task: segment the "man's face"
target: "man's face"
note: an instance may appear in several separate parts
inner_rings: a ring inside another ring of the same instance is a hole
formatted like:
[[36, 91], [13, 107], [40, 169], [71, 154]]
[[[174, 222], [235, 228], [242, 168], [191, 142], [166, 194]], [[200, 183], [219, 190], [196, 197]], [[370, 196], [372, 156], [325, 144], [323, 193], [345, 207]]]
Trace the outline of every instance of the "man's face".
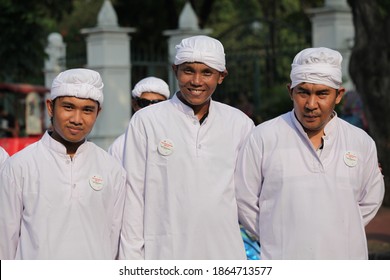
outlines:
[[153, 104], [166, 100], [166, 97], [158, 93], [152, 92], [143, 92], [139, 98], [137, 97], [132, 99], [132, 105], [134, 112], [138, 111], [138, 110]]
[[98, 102], [90, 99], [84, 99], [64, 96], [56, 98], [54, 104], [54, 108], [51, 100], [47, 100], [47, 106], [50, 117], [52, 117], [53, 138], [67, 146], [67, 143], [74, 143], [83, 142], [92, 129], [94, 125], [100, 110]]
[[342, 87], [337, 90], [328, 86], [318, 84], [306, 83], [301, 83], [292, 89], [288, 86], [291, 98], [293, 102], [296, 116], [306, 132], [310, 136], [319, 133], [323, 133], [324, 128], [331, 118], [335, 105], [340, 103], [345, 90]]
[[177, 78], [179, 87], [181, 93], [181, 97], [190, 105], [195, 106], [203, 105], [208, 103], [218, 84], [221, 84], [228, 72], [220, 72], [202, 63], [184, 63], [180, 65], [174, 65], [173, 68]]

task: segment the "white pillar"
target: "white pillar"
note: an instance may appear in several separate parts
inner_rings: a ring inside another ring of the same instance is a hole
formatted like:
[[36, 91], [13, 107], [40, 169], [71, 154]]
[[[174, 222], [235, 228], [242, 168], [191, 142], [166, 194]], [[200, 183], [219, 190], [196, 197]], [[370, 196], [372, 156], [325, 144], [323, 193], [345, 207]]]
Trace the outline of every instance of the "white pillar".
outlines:
[[169, 79], [168, 83], [171, 91], [176, 92], [178, 88], [177, 82], [173, 72], [170, 67], [174, 60], [175, 52], [176, 54], [175, 46], [180, 43], [182, 39], [192, 36], [199, 35], [208, 35], [213, 31], [210, 29], [200, 29], [199, 26], [197, 17], [190, 3], [187, 1], [180, 15], [179, 20], [179, 28], [175, 30], [167, 30], [163, 32], [163, 35], [168, 36], [168, 51], [169, 67], [168, 71], [169, 75]]
[[[51, 89], [52, 82], [57, 75], [61, 72], [65, 70], [66, 50], [66, 45], [63, 41], [62, 35], [58, 33], [51, 33], [48, 37], [48, 43], [45, 49], [45, 53], [48, 55], [44, 62], [44, 69], [45, 87]], [[44, 129], [49, 128], [51, 124], [46, 107], [44, 105]], [[49, 92], [45, 97], [46, 100], [51, 96]]]
[[104, 149], [107, 149], [117, 136], [124, 132], [128, 124], [131, 114], [131, 100], [130, 96], [131, 76], [130, 47], [130, 43], [131, 37], [127, 34], [135, 32], [135, 28], [122, 28], [118, 26], [116, 13], [113, 8], [110, 0], [105, 0], [98, 16], [98, 27], [82, 29], [81, 33], [86, 35], [87, 49], [87, 68], [97, 71], [101, 74], [104, 84], [104, 98], [103, 109], [89, 137], [89, 139]]
[[339, 51], [343, 57], [343, 62], [342, 66], [344, 86], [348, 90], [353, 89], [354, 87], [349, 74], [349, 64], [351, 52], [351, 48], [353, 44], [354, 36], [354, 28], [351, 10], [346, 1], [347, 0], [326, 0], [324, 7], [310, 9], [306, 11], [310, 16], [312, 23], [312, 47], [328, 47]]

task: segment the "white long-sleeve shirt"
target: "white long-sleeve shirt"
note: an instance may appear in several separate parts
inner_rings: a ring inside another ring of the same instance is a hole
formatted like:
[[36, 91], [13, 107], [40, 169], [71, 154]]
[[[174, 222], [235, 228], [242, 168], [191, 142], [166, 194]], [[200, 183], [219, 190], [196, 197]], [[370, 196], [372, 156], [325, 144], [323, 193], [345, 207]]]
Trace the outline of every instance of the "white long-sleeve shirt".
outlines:
[[113, 143], [109, 146], [108, 150], [107, 150], [109, 154], [116, 158], [118, 161], [122, 163], [123, 161], [123, 157], [125, 142], [125, 138], [126, 134], [124, 133], [123, 133], [115, 139]]
[[379, 168], [375, 143], [364, 131], [351, 125], [335, 116], [325, 127], [324, 145], [322, 151], [316, 151], [292, 111], [256, 127], [240, 153], [235, 178], [240, 221], [249, 229], [258, 233], [261, 246], [261, 259], [368, 259], [368, 254], [364, 227], [375, 215], [381, 204], [384, 194], [384, 180]]
[[120, 259], [246, 259], [244, 247], [239, 228], [234, 187], [234, 172], [238, 151], [244, 140], [254, 126], [252, 121], [240, 111], [224, 104], [211, 101], [208, 116], [201, 125], [191, 108], [183, 104], [175, 95], [172, 99], [144, 108], [133, 115], [127, 131], [124, 158], [124, 166], [127, 171], [131, 190], [127, 192], [121, 238]]
[[0, 259], [113, 259], [117, 256], [125, 195], [126, 173], [117, 161], [106, 152], [91, 142], [85, 142], [78, 149], [73, 158], [66, 154], [66, 150], [63, 145], [55, 140], [46, 132], [41, 140], [27, 147], [14, 155], [7, 160], [0, 173]]
[[0, 148], [0, 168], [1, 166], [9, 156], [7, 152], [1, 147]]

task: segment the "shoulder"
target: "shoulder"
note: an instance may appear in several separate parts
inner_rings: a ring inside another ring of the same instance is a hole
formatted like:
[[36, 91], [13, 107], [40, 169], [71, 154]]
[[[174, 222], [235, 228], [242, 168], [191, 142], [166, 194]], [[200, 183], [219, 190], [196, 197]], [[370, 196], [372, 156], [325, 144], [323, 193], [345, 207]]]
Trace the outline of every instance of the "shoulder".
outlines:
[[122, 167], [119, 161], [115, 157], [105, 150], [94, 143], [92, 142], [88, 142], [89, 148], [89, 153], [94, 156], [94, 160], [96, 160], [102, 163], [102, 164], [108, 168], [120, 170], [122, 169]]
[[337, 118], [338, 124], [340, 128], [340, 132], [344, 134], [348, 139], [348, 141], [359, 142], [363, 145], [365, 145], [369, 143], [374, 144], [375, 144], [374, 140], [372, 138], [367, 132], [360, 128], [351, 124], [344, 120], [340, 118]]
[[218, 115], [231, 121], [232, 122], [238, 122], [250, 124], [253, 124], [253, 122], [245, 113], [238, 109], [229, 105], [216, 101], [212, 101], [212, 108], [215, 112]]

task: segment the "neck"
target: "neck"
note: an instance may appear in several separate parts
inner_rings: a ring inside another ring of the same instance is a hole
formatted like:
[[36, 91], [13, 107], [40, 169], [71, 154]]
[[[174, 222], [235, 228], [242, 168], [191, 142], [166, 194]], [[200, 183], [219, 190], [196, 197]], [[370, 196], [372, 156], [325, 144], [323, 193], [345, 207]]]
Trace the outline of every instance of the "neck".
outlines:
[[182, 96], [180, 92], [177, 95], [177, 96], [181, 102], [182, 102], [188, 106], [193, 109], [194, 114], [198, 119], [198, 120], [202, 119], [205, 114], [207, 114], [209, 109], [210, 103], [211, 100], [209, 99], [204, 103], [197, 105], [191, 104], [186, 101]]
[[51, 136], [51, 137], [65, 146], [67, 153], [72, 159], [77, 150], [79, 146], [83, 144], [85, 140], [85, 139], [79, 142], [72, 142], [68, 141], [60, 136], [59, 134], [54, 131], [50, 134]]

